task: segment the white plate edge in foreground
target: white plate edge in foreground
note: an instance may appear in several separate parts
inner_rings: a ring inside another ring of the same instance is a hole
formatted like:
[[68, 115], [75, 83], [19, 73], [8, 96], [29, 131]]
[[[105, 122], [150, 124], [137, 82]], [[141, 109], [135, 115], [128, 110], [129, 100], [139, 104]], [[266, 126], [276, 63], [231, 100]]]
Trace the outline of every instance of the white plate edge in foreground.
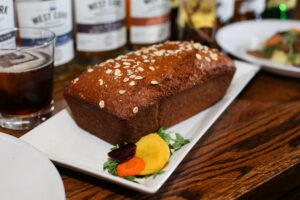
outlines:
[[[49, 172], [43, 177], [39, 177], [38, 180], [41, 180], [47, 178], [48, 182], [43, 182], [44, 186], [42, 185], [37, 185], [31, 180], [19, 180], [13, 188], [16, 189], [25, 183], [27, 187], [35, 186], [48, 188], [51, 184], [55, 183], [55, 195], [53, 192], [54, 187], [52, 187], [51, 192], [54, 196], [59, 197], [60, 200], [65, 200], [65, 191], [63, 181], [58, 171], [54, 165], [45, 154], [42, 153], [32, 145], [30, 143], [8, 134], [0, 132], [0, 143], [6, 142], [5, 143], [10, 146], [15, 150], [10, 151], [6, 155], [14, 161], [12, 162], [25, 162], [21, 160], [26, 159], [26, 164], [28, 161], [34, 161], [34, 163], [30, 163], [30, 165], [33, 164], [33, 167], [27, 168], [29, 166], [18, 166], [19, 168], [17, 174], [20, 175], [22, 171], [26, 170], [26, 175], [28, 175], [28, 171], [29, 169], [32, 173], [36, 173], [36, 171], [32, 171], [33, 168], [40, 167], [35, 170], [43, 170], [43, 172]], [[5, 191], [4, 194], [0, 193], [0, 199], [4, 195], [10, 192], [13, 192], [11, 198], [16, 199], [14, 198], [20, 195], [24, 195], [23, 198], [29, 198], [27, 195], [32, 193], [28, 192], [24, 193], [21, 191]], [[4, 166], [9, 164], [9, 170], [16, 168], [6, 159]], [[0, 191], [8, 187], [5, 186], [9, 183], [4, 183], [4, 188], [0, 188]], [[31, 188], [32, 192], [37, 189], [43, 189], [41, 188]], [[30, 195], [30, 199], [35, 196]], [[43, 165], [43, 169], [39, 168]], [[49, 177], [49, 174], [54, 175]], [[17, 179], [21, 178], [19, 176], [18, 175]], [[4, 172], [9, 174], [11, 172]], [[13, 179], [10, 176], [9, 179]]]

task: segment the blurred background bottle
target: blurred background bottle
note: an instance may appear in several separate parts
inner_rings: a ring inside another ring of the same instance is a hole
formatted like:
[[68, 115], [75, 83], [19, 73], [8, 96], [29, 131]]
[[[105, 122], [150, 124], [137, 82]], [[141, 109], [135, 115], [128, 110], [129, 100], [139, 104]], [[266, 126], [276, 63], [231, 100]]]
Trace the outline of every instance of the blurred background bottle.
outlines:
[[2, 29], [9, 28], [13, 28], [15, 25], [14, 8], [14, 4], [13, 0], [0, 0], [0, 28]]
[[119, 54], [123, 53], [125, 50], [127, 40], [126, 31], [126, 26], [125, 22], [126, 18], [126, 2], [123, 0], [104, 0], [100, 1], [90, 0], [75, 0], [75, 12], [76, 34], [76, 57], [83, 59], [85, 63], [95, 64], [102, 60], [114, 57]]
[[[21, 27], [29, 27], [44, 28], [48, 29], [52, 31], [56, 34], [55, 53], [55, 60], [54, 64], [55, 68], [55, 76], [61, 76], [62, 79], [69, 74], [73, 67], [77, 66], [71, 63], [74, 57], [73, 29], [72, 18], [72, 0], [17, 0], [16, 4], [18, 20], [18, 25]], [[30, 40], [22, 40], [22, 42], [33, 42]]]
[[[0, 0], [0, 29], [12, 28], [15, 27], [15, 19], [14, 4], [13, 0]], [[15, 41], [10, 33], [5, 33], [7, 34], [0, 35], [0, 48], [7, 48], [14, 47], [15, 45]]]
[[265, 0], [235, 0], [234, 10], [234, 14], [231, 20], [231, 22], [244, 21], [252, 19], [261, 19], [262, 17], [262, 13], [264, 12], [265, 8]]
[[171, 11], [170, 4], [170, 0], [127, 0], [127, 18], [129, 33], [129, 42], [132, 49], [137, 49], [143, 46], [149, 45], [157, 43], [162, 42], [170, 38], [171, 27], [170, 18]]
[[179, 4], [179, 0], [172, 0], [170, 1], [171, 5], [171, 33], [170, 40], [178, 40], [178, 14]]
[[266, 6], [266, 4], [265, 0], [217, 0], [217, 28], [219, 28], [227, 24], [240, 21], [252, 20], [256, 20], [261, 19]]
[[262, 16], [265, 18], [279, 18], [283, 20], [288, 19], [293, 17], [293, 13], [297, 5], [297, 0], [267, 0], [266, 3], [266, 9]]
[[216, 0], [180, 0], [179, 17], [179, 40], [193, 40], [212, 47], [214, 41], [214, 37], [216, 17]]
[[217, 28], [219, 28], [225, 25], [230, 23], [231, 20], [234, 15], [235, 9], [235, 0], [217, 0]]

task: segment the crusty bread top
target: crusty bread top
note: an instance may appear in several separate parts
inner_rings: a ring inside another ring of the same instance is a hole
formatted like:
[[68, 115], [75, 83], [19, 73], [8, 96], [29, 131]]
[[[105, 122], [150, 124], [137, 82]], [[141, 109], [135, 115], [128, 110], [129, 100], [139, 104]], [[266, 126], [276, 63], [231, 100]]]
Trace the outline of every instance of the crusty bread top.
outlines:
[[111, 59], [104, 62], [85, 72], [71, 82], [65, 90], [65, 95], [71, 96], [82, 100], [89, 103], [106, 112], [114, 115], [121, 119], [127, 119], [135, 115], [143, 109], [157, 103], [160, 98], [178, 93], [185, 89], [189, 88], [202, 83], [226, 72], [234, 72], [235, 68], [232, 60], [215, 49], [211, 49], [198, 43], [188, 42], [171, 42], [169, 41], [162, 44], [159, 44], [120, 56], [115, 59]]

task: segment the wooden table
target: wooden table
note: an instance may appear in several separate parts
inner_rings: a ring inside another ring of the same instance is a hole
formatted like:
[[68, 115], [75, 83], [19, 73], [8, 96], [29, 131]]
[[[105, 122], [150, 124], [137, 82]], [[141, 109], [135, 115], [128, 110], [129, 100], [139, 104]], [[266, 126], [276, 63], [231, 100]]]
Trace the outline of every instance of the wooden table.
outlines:
[[[57, 166], [64, 183], [67, 199], [74, 200], [88, 199], [92, 200], [105, 199], [218, 199], [222, 200], [239, 198], [246, 199], [276, 199], [280, 197], [284, 199], [300, 199], [300, 111], [300, 80], [276, 75], [261, 71], [256, 76], [193, 148], [159, 191], [153, 195], [147, 195], [77, 172]], [[65, 107], [66, 103], [62, 97], [62, 91], [66, 82], [56, 79], [54, 92], [55, 106], [55, 113]], [[0, 129], [0, 131], [8, 133], [18, 137], [24, 134], [24, 131], [19, 132]]]
[[[261, 71], [257, 75], [200, 140], [194, 147], [160, 190], [154, 195], [145, 195], [102, 180], [67, 169], [58, 167], [65, 186], [67, 198], [72, 200], [87, 199], [175, 199], [235, 199], [241, 197], [246, 197], [252, 199], [267, 197], [271, 199], [282, 196], [300, 184], [300, 80], [271, 74]], [[65, 82], [56, 79], [54, 95], [56, 112], [65, 107], [66, 103], [62, 97], [62, 92]], [[18, 137], [25, 133], [0, 129], [0, 131], [9, 133]]]
[[261, 197], [267, 197], [273, 199], [284, 194], [300, 184], [300, 80], [273, 75], [262, 71], [258, 74], [194, 147], [160, 190], [154, 195], [147, 195], [132, 191], [117, 185], [62, 168], [58, 168], [63, 178], [68, 198], [73, 199], [120, 199], [124, 198], [141, 199], [171, 199], [175, 198], [182, 199], [235, 199], [242, 196], [257, 199]]

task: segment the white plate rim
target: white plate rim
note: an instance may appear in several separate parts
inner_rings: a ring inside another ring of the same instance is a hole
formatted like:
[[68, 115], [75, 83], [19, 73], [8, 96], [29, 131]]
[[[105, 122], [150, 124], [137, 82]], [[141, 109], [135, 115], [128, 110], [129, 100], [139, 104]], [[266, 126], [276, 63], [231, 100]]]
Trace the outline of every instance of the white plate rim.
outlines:
[[[60, 189], [57, 194], [61, 200], [65, 200], [66, 196], [63, 182], [61, 177], [58, 171], [55, 166], [49, 159], [49, 158], [32, 145], [29, 143], [25, 141], [11, 135], [1, 132], [0, 133], [0, 140], [7, 142], [13, 145], [18, 145], [22, 148], [25, 148], [29, 153], [31, 152], [35, 152], [33, 153], [37, 155], [34, 155], [35, 160], [41, 160], [41, 159], [47, 162], [49, 170], [52, 170], [55, 175], [56, 176], [52, 178], [58, 183], [56, 183]], [[34, 187], [33, 190], [35, 189]], [[1, 193], [0, 195], [1, 197]]]
[[228, 45], [224, 42], [223, 43], [223, 39], [228, 32], [233, 32], [232, 30], [236, 29], [236, 28], [240, 27], [240, 28], [248, 25], [269, 24], [276, 24], [279, 26], [272, 32], [276, 33], [275, 32], [282, 29], [280, 29], [280, 24], [287, 23], [293, 24], [297, 24], [300, 28], [300, 21], [291, 19], [292, 20], [288, 20], [268, 19], [265, 19], [261, 20], [252, 20], [241, 22], [236, 22], [225, 26], [218, 30], [216, 34], [216, 40], [220, 47], [231, 54], [239, 58], [248, 62], [253, 63], [257, 65], [261, 65], [262, 69], [278, 74], [294, 77], [299, 77], [300, 79], [300, 67], [296, 67], [289, 65], [287, 65], [279, 64], [269, 60], [260, 58], [256, 58], [253, 56], [249, 55], [244, 52], [241, 52], [237, 53], [237, 52], [233, 50], [232, 46]]

